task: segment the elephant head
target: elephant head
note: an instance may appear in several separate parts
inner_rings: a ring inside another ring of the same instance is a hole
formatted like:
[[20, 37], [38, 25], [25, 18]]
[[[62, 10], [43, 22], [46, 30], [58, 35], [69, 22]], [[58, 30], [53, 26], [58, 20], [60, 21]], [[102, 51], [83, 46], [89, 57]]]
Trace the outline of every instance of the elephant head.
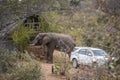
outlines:
[[39, 33], [35, 38], [32, 43], [32, 45], [38, 46], [36, 45], [44, 45], [48, 42], [50, 41], [49, 35], [48, 37], [45, 33]]

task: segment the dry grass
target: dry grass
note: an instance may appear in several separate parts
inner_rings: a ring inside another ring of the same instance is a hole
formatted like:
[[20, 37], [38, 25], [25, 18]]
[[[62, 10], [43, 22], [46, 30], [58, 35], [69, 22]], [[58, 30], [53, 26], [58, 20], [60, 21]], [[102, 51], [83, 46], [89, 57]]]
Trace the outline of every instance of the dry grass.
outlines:
[[98, 68], [88, 67], [83, 65], [83, 66], [80, 67], [76, 69], [72, 68], [69, 70], [66, 76], [67, 80], [120, 80], [116, 77], [114, 77], [111, 73], [110, 75], [110, 71], [107, 71], [109, 70], [105, 67], [96, 67]]

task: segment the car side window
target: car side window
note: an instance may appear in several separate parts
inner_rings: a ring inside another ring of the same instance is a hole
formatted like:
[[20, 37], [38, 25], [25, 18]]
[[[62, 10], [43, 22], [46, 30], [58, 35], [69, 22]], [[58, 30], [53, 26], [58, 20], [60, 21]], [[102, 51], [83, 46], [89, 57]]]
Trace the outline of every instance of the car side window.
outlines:
[[88, 49], [86, 52], [86, 55], [91, 56], [92, 56], [92, 54]]
[[87, 55], [86, 54], [86, 49], [81, 49], [80, 51], [79, 49], [79, 54]]

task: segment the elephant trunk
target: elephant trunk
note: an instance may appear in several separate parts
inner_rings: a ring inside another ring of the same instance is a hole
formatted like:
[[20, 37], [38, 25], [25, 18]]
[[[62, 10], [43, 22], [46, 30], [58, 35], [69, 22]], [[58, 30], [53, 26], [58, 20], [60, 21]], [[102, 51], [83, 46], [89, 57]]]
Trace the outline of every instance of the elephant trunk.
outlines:
[[34, 39], [31, 45], [35, 46], [39, 45], [43, 45], [42, 44], [41, 40]]

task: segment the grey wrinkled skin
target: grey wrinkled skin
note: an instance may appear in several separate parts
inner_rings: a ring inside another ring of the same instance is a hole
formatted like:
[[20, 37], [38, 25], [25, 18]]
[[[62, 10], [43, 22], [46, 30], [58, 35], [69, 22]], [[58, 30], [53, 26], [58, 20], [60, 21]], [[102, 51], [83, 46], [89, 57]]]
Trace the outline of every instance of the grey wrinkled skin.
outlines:
[[72, 37], [68, 35], [64, 34], [54, 33], [39, 33], [35, 38], [32, 43], [32, 45], [36, 45], [34, 46], [39, 45], [43, 45], [43, 46], [48, 49], [47, 50], [46, 54], [45, 52], [47, 61], [52, 63], [53, 61], [53, 54], [54, 50], [56, 50], [64, 52], [68, 54], [70, 58], [70, 56], [71, 52], [75, 46], [75, 43]]

